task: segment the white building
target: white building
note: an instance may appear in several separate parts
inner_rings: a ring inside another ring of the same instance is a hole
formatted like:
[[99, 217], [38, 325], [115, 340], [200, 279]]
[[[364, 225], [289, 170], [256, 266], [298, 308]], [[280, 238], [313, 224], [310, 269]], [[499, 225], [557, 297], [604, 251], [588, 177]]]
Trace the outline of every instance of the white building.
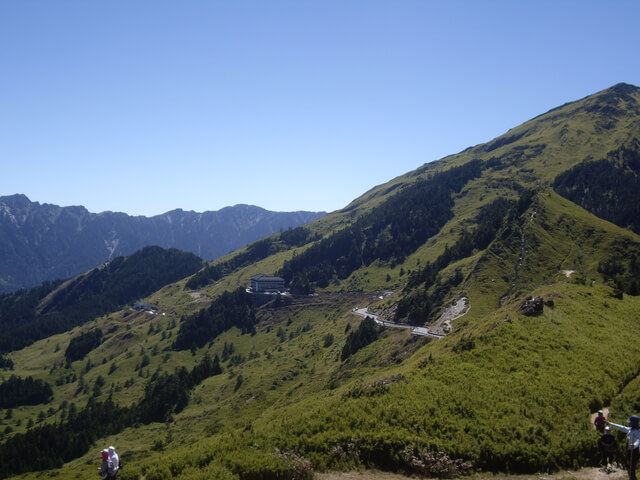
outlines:
[[267, 293], [284, 292], [285, 288], [285, 282], [283, 278], [277, 277], [273, 277], [262, 274], [259, 274], [252, 277], [250, 281], [250, 288], [252, 292], [257, 293]]

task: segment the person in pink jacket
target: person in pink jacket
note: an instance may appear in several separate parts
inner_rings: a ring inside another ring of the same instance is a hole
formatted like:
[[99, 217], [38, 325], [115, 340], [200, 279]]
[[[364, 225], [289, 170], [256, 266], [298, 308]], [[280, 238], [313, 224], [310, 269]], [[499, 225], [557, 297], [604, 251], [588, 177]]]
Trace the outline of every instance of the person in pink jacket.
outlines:
[[594, 425], [597, 431], [601, 433], [604, 433], [606, 423], [607, 419], [604, 415], [603, 410], [599, 410], [597, 415], [594, 420]]
[[101, 466], [98, 470], [98, 474], [100, 475], [102, 480], [107, 480], [109, 477], [109, 470], [111, 466], [111, 462], [109, 457], [109, 453], [107, 449], [103, 449], [101, 453], [102, 462]]

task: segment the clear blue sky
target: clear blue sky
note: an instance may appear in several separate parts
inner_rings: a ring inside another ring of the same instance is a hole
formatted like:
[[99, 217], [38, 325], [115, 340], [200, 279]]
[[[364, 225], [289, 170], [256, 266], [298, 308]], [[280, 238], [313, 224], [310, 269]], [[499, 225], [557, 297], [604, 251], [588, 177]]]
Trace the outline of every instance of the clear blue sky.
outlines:
[[640, 1], [355, 1], [311, 1], [15, 0], [0, 1], [0, 195], [24, 193], [35, 202], [85, 206], [94, 213], [108, 210], [151, 216], [176, 208], [201, 212], [239, 203], [255, 204], [271, 210], [336, 210], [371, 188], [429, 162], [491, 139], [549, 109], [622, 82], [640, 85]]

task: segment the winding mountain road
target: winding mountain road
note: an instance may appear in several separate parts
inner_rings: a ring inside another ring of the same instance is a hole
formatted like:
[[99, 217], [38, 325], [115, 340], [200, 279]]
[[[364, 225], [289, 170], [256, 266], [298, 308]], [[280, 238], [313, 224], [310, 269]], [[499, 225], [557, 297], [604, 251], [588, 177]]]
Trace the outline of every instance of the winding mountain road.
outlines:
[[455, 302], [445, 309], [438, 319], [431, 325], [427, 327], [415, 327], [410, 325], [387, 322], [380, 320], [378, 315], [373, 313], [369, 312], [367, 307], [363, 308], [354, 308], [351, 313], [364, 317], [370, 316], [376, 324], [390, 328], [411, 329], [411, 335], [424, 336], [438, 339], [444, 337], [451, 328], [451, 322], [456, 319], [461, 317], [467, 313], [470, 309], [467, 297], [460, 297]]
[[364, 317], [371, 317], [376, 324], [387, 327], [391, 328], [410, 329], [412, 330], [412, 335], [425, 336], [436, 338], [440, 338], [444, 337], [444, 334], [440, 335], [439, 334], [431, 333], [427, 328], [421, 327], [415, 327], [410, 325], [391, 323], [393, 322], [387, 322], [380, 320], [378, 315], [368, 312], [368, 310], [365, 306], [365, 308], [354, 309], [351, 313]]

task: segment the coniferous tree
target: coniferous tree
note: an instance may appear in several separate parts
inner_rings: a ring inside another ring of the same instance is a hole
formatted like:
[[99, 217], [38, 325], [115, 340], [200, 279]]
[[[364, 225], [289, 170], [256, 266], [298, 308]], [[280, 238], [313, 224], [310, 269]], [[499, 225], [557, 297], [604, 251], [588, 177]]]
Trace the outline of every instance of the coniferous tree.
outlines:
[[237, 327], [244, 333], [254, 333], [256, 320], [254, 308], [248, 295], [244, 289], [240, 288], [232, 292], [225, 292], [210, 304], [208, 308], [203, 309], [196, 313], [182, 318], [182, 323], [173, 346], [176, 350], [183, 350], [195, 347], [200, 348], [225, 331], [233, 327]]
[[101, 329], [93, 329], [88, 332], [80, 334], [79, 336], [72, 338], [65, 352], [65, 357], [69, 363], [74, 361], [83, 359], [86, 355], [101, 344], [103, 335]]
[[35, 405], [43, 403], [48, 403], [53, 397], [53, 392], [51, 386], [47, 383], [39, 379], [35, 380], [31, 377], [22, 378], [12, 375], [10, 378], [0, 384], [0, 408], [12, 408], [27, 405]]
[[341, 360], [344, 360], [358, 351], [376, 340], [379, 335], [379, 331], [374, 321], [371, 317], [367, 316], [360, 324], [358, 328], [354, 331], [349, 332], [341, 354]]

